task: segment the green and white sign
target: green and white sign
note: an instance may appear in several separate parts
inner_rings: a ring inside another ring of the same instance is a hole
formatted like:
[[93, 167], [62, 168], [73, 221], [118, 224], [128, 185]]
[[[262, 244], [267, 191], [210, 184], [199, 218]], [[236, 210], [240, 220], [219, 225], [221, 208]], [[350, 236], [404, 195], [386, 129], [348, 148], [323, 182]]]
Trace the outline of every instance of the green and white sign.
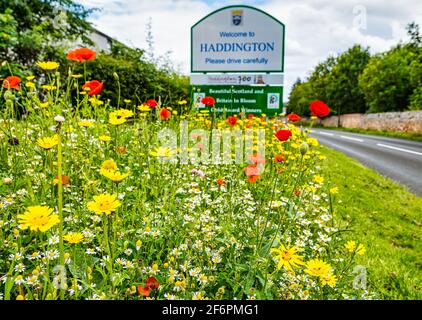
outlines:
[[193, 96], [195, 109], [196, 108], [200, 110], [203, 109], [208, 108], [201, 103], [201, 99], [206, 96], [213, 96], [216, 102], [215, 107], [215, 112], [237, 113], [244, 112], [248, 114], [260, 114], [273, 115], [276, 113], [280, 113], [283, 106], [282, 100], [283, 92], [283, 87], [275, 86], [234, 86], [212, 85], [204, 85], [202, 86], [192, 88], [194, 91]]
[[191, 77], [190, 82], [194, 92], [195, 106], [200, 109], [205, 107], [200, 102], [204, 96], [211, 96], [216, 99], [215, 112], [237, 113], [242, 112], [257, 114], [264, 113], [270, 115], [282, 113], [283, 86], [285, 25], [262, 10], [250, 6], [238, 5], [221, 8], [211, 13], [196, 23], [191, 29]]
[[240, 5], [224, 7], [211, 13], [192, 26], [191, 31], [191, 73], [218, 72], [283, 72], [284, 66], [284, 47], [285, 29], [284, 24], [265, 12], [253, 7]]

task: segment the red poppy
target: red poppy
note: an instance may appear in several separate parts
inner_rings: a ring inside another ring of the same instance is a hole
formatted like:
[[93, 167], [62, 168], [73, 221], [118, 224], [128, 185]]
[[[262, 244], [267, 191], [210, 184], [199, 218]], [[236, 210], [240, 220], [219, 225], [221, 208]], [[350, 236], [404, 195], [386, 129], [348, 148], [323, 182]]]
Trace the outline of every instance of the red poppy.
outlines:
[[276, 163], [283, 163], [285, 160], [284, 156], [280, 154], [276, 154], [278, 155], [275, 155], [274, 160]]
[[19, 77], [15, 76], [10, 76], [5, 79], [4, 80], [3, 88], [7, 89], [11, 89], [12, 88], [17, 90], [20, 91], [19, 82], [20, 84], [21, 80]]
[[244, 169], [245, 173], [248, 178], [248, 182], [253, 183], [255, 183], [260, 176], [260, 172], [258, 168], [254, 165], [250, 165]]
[[[62, 176], [62, 185], [64, 186], [70, 183], [70, 177], [63, 175]], [[57, 175], [53, 181], [54, 186], [55, 185], [58, 184], [59, 179]]]
[[93, 81], [88, 81], [82, 86], [82, 90], [84, 90], [89, 89], [88, 94], [90, 96], [97, 95], [101, 93], [103, 86], [104, 82], [100, 82], [97, 80], [91, 80]]
[[253, 165], [265, 164], [265, 158], [264, 160], [260, 154], [253, 154], [249, 156], [249, 159], [250, 163], [255, 164]]
[[140, 285], [138, 287], [138, 293], [143, 296], [145, 297], [149, 297], [151, 292], [151, 288], [147, 286], [144, 287]]
[[288, 115], [288, 120], [292, 121], [290, 122], [295, 122], [300, 120], [302, 118], [296, 114], [293, 113]]
[[276, 171], [280, 174], [282, 174], [285, 170], [285, 168], [276, 168]]
[[232, 126], [234, 126], [238, 120], [237, 117], [233, 116], [229, 116], [227, 119], [227, 123], [231, 125]]
[[116, 148], [116, 152], [120, 154], [125, 154], [127, 152], [127, 148], [125, 146], [121, 146]]
[[209, 107], [215, 105], [215, 99], [213, 97], [209, 96], [204, 96], [206, 97], [202, 98], [201, 103]]
[[276, 132], [275, 135], [278, 139], [278, 140], [282, 141], [286, 141], [292, 136], [292, 132], [289, 130], [280, 130]]
[[220, 186], [225, 184], [225, 181], [224, 180], [220, 178], [221, 179], [218, 179], [217, 178], [216, 183]]
[[294, 193], [296, 197], [299, 197], [301, 193], [301, 191], [297, 189], [297, 191], [296, 189]]
[[330, 113], [330, 109], [323, 101], [317, 100], [312, 102], [311, 101], [310, 108], [312, 115], [316, 116], [319, 118], [323, 118], [327, 117]]
[[163, 108], [162, 110], [161, 108], [160, 115], [161, 120], [168, 120], [171, 116], [171, 112], [165, 108]]
[[89, 61], [95, 59], [96, 55], [97, 54], [93, 51], [87, 48], [82, 48], [74, 50], [68, 52], [67, 57], [68, 60], [79, 62]]
[[158, 289], [159, 285], [159, 283], [157, 279], [155, 277], [151, 276], [149, 277], [148, 278], [146, 283], [146, 287], [152, 289], [152, 290], [157, 289]]
[[247, 118], [250, 119], [254, 118], [254, 115], [252, 114], [248, 114]]
[[151, 108], [155, 108], [158, 104], [156, 100], [152, 99], [150, 99], [146, 101], [145, 104]]

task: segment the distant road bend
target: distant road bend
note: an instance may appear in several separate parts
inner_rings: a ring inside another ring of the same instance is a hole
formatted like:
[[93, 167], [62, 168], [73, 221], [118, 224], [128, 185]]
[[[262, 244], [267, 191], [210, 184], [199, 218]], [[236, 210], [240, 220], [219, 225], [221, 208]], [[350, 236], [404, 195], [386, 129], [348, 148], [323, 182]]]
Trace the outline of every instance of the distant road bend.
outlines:
[[422, 142], [411, 141], [409, 140], [372, 135], [353, 133], [333, 130], [319, 129], [312, 129], [311, 136], [317, 138], [320, 143], [326, 146], [339, 151], [356, 159], [365, 165], [394, 180], [408, 187], [410, 191], [422, 197]]

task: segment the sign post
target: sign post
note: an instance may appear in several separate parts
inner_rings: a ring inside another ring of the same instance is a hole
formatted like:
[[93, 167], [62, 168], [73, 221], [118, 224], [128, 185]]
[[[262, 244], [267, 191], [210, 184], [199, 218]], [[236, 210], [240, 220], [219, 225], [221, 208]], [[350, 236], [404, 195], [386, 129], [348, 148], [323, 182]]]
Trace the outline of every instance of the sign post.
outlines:
[[247, 113], [260, 114], [264, 113], [269, 115], [280, 114], [282, 110], [283, 86], [285, 25], [262, 10], [249, 6], [239, 5], [224, 7], [209, 14], [195, 24], [191, 29], [191, 75], [190, 82], [194, 92], [195, 107], [200, 108], [204, 107], [200, 102], [201, 97], [209, 95], [216, 99], [215, 112], [238, 113], [243, 111]]

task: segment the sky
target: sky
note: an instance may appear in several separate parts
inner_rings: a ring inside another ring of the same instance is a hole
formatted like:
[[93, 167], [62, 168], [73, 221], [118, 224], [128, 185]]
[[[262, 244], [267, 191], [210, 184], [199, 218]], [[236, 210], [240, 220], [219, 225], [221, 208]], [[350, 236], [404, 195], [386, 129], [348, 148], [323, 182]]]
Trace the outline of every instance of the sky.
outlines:
[[159, 56], [171, 51], [171, 60], [181, 73], [190, 74], [190, 27], [209, 13], [227, 5], [251, 5], [267, 12], [285, 24], [286, 28], [285, 59], [285, 87], [284, 100], [288, 100], [288, 94], [297, 78], [305, 79], [317, 63], [321, 62], [329, 56], [335, 56], [345, 51], [356, 43], [370, 48], [371, 53], [378, 53], [387, 50], [399, 42], [408, 40], [405, 28], [408, 23], [415, 21], [422, 27], [422, 0], [343, 0], [339, 1], [317, 0], [255, 0], [239, 1], [217, 0], [77, 0], [75, 1], [89, 8], [95, 7], [101, 9], [90, 16], [89, 20], [99, 30], [127, 45], [143, 49], [147, 48], [146, 36], [147, 24], [150, 18], [151, 20], [155, 56]]

